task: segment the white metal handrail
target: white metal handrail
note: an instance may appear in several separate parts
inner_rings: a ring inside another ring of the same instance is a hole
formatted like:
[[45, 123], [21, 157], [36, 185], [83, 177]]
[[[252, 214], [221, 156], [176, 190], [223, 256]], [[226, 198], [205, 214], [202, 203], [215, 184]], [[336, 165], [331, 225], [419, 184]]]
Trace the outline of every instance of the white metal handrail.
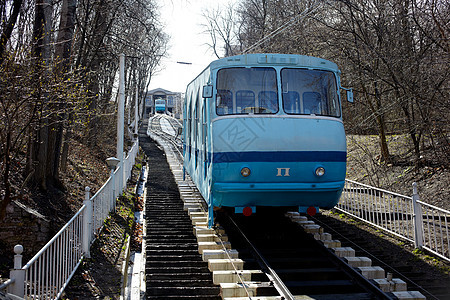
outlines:
[[[108, 216], [114, 205], [115, 199], [112, 195], [116, 191], [111, 188], [114, 184], [114, 179], [111, 175], [106, 182], [95, 194], [91, 199], [93, 206], [94, 211], [93, 216], [93, 222], [94, 226], [93, 229], [95, 234], [99, 233], [103, 225], [104, 221]], [[120, 170], [120, 168], [117, 169]]]
[[24, 298], [29, 299], [58, 299], [80, 263], [83, 256], [82, 249], [83, 217], [86, 206], [84, 205], [61, 230], [21, 269], [25, 272]]
[[[127, 158], [126, 156], [125, 163], [127, 164], [126, 173], [126, 180], [128, 180], [130, 178], [133, 166], [134, 166], [136, 157], [138, 153], [139, 147], [139, 143], [137, 142], [139, 141], [135, 142], [128, 153]], [[126, 186], [125, 184], [124, 187]]]
[[0, 292], [1, 290], [5, 290], [9, 287], [8, 286], [12, 285], [15, 281], [15, 279], [9, 279], [7, 280], [1, 284], [0, 285]]
[[425, 203], [421, 201], [417, 201], [420, 215], [419, 222], [421, 221], [422, 227], [422, 233], [420, 246], [434, 254], [450, 262], [450, 228], [449, 230], [450, 222], [450, 211]]
[[132, 170], [139, 147], [139, 142], [137, 138], [122, 165], [117, 168], [101, 188], [90, 198], [90, 188], [87, 187], [84, 204], [72, 218], [26, 265], [22, 267], [22, 246], [18, 247], [15, 258], [14, 268], [11, 272], [9, 281], [1, 285], [1, 289], [7, 289], [9, 293], [28, 299], [59, 299], [84, 257], [90, 257], [89, 248], [95, 238], [95, 234], [99, 232], [110, 212], [114, 209], [117, 196], [122, 193], [127, 181], [131, 176]]
[[368, 223], [376, 227], [415, 244], [416, 248], [423, 248], [444, 259], [450, 261], [449, 227], [450, 211], [445, 210], [431, 205], [421, 201], [419, 201], [416, 183], [413, 184], [413, 196], [411, 197], [392, 192], [356, 182], [351, 180], [346, 180], [345, 186], [340, 201], [336, 207], [336, 209], [348, 214], [357, 219]]
[[120, 167], [116, 169], [106, 182], [91, 199], [93, 204], [94, 214], [93, 225], [94, 223], [94, 233], [98, 234], [103, 226], [104, 222], [110, 213], [115, 207], [115, 200], [125, 187], [128, 180], [131, 176], [133, 166], [134, 166], [139, 147], [138, 140], [135, 141], [123, 163], [123, 176], [124, 179], [121, 185], [121, 180], [115, 180], [118, 176], [122, 175], [120, 172], [122, 171]]

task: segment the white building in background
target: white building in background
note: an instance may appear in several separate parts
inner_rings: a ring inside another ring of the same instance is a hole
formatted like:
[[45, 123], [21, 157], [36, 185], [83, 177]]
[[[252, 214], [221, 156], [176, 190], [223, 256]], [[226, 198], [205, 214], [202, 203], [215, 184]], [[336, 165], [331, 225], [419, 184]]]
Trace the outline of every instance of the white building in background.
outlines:
[[178, 118], [181, 118], [182, 112], [182, 108], [183, 94], [178, 92], [172, 92], [161, 88], [157, 88], [149, 91], [148, 90], [146, 94], [144, 116], [146, 118], [151, 114], [155, 114], [155, 99], [162, 99], [166, 101], [166, 111], [169, 112]]

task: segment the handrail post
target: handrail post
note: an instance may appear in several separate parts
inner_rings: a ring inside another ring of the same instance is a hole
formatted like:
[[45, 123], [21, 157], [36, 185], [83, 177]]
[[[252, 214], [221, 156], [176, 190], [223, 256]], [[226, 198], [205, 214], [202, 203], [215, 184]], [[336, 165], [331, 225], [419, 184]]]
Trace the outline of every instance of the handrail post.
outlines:
[[86, 258], [90, 258], [90, 246], [92, 230], [93, 212], [93, 208], [92, 201], [90, 198], [90, 188], [87, 186], [85, 189], [85, 201], [84, 199], [85, 210], [83, 216], [83, 252]]
[[127, 146], [127, 151], [126, 155], [123, 156], [125, 157], [124, 162], [125, 166], [124, 171], [124, 182], [123, 187], [125, 190], [126, 184], [127, 180], [128, 181], [130, 174], [131, 169], [130, 171], [131, 151], [131, 147], [129, 146]]
[[116, 199], [115, 192], [116, 194], [115, 187], [115, 169], [111, 168], [111, 194], [112, 200], [111, 198], [112, 203], [113, 211], [115, 211], [116, 205]]
[[15, 295], [19, 297], [23, 298], [25, 293], [25, 271], [22, 267], [22, 259], [23, 245], [16, 245], [14, 248], [14, 252], [16, 253], [14, 257], [14, 268], [10, 272], [10, 279], [14, 281], [8, 288], [8, 293]]
[[110, 174], [111, 180], [111, 201], [113, 209], [115, 212], [116, 202], [116, 183], [115, 172], [116, 168], [120, 162], [120, 160], [114, 157], [111, 157], [106, 159], [107, 164], [111, 171], [111, 176]]
[[136, 89], [135, 106], [135, 120], [134, 133], [137, 137], [138, 132], [138, 128], [139, 114], [138, 106], [139, 102], [139, 98], [138, 91], [139, 93], [138, 85], [136, 85]]
[[417, 183], [413, 181], [413, 194], [412, 198], [413, 206], [413, 210], [414, 216], [413, 214], [414, 234], [414, 243], [416, 248], [421, 249], [423, 245], [423, 218], [422, 209], [421, 205], [417, 202], [419, 199], [419, 197], [417, 189]]
[[124, 182], [124, 171], [123, 167], [124, 163], [124, 115], [125, 91], [125, 55], [120, 53], [119, 58], [119, 93], [117, 113], [118, 114], [117, 121], [117, 143], [116, 156], [120, 161], [118, 165], [120, 169], [117, 180], [119, 180], [121, 191], [118, 193], [120, 194], [123, 189], [124, 185], [123, 180]]

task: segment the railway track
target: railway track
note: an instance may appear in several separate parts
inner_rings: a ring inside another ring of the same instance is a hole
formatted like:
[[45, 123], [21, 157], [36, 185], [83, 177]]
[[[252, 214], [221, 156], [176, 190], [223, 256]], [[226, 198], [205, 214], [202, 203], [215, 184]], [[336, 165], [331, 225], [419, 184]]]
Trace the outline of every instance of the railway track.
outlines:
[[[409, 252], [403, 249], [399, 246], [392, 245], [389, 241], [379, 238], [358, 227], [349, 225], [329, 215], [321, 214], [313, 218], [316, 223], [325, 228], [326, 231], [331, 233], [339, 239], [343, 246], [355, 248], [356, 255], [365, 255], [389, 272], [393, 274], [407, 283], [408, 287], [419, 291], [429, 299], [450, 299], [450, 278], [444, 279], [435, 272], [429, 265], [419, 261]], [[434, 277], [429, 275], [434, 273]]]
[[[377, 281], [371, 279], [386, 273], [378, 268], [369, 266], [370, 259], [362, 258], [355, 264], [349, 249], [341, 246], [339, 241], [334, 241], [316, 225], [294, 213], [288, 218], [281, 212], [275, 213], [273, 209], [268, 212], [261, 211], [250, 217], [231, 216], [225, 212], [216, 212], [216, 230], [206, 228], [206, 211], [200, 195], [189, 179], [182, 181], [181, 168], [182, 158], [179, 141], [173, 136], [162, 133], [161, 119], [166, 117], [156, 116], [150, 122], [151, 134], [165, 149], [170, 166], [165, 171], [174, 173], [175, 179], [166, 173], [158, 174], [165, 158], [163, 154], [155, 150], [157, 146], [153, 145], [151, 156], [161, 155], [158, 159], [154, 158], [156, 165], [149, 167], [155, 171], [154, 178], [149, 173], [149, 183], [147, 217], [147, 278], [147, 299], [185, 299], [163, 293], [197, 293], [196, 299], [219, 299], [219, 285], [222, 299], [314, 299], [425, 299], [420, 293], [403, 291], [403, 281], [389, 278]], [[175, 279], [180, 270], [192, 270], [192, 275], [183, 275], [182, 279]], [[390, 290], [397, 282], [397, 290], [394, 294]], [[386, 292], [378, 287], [383, 280], [388, 284], [381, 286]], [[203, 274], [197, 279], [193, 274]], [[181, 194], [177, 194], [177, 184]], [[313, 228], [312, 232], [304, 228]]]
[[[232, 245], [239, 253], [240, 258], [244, 261], [244, 268], [254, 269], [259, 267], [266, 273], [269, 268], [274, 271], [292, 296], [284, 296], [295, 300], [299, 297], [312, 297], [316, 299], [393, 299], [393, 297], [381, 291], [370, 282], [327, 249], [295, 223], [292, 222], [279, 211], [272, 210], [261, 211], [250, 217], [235, 216], [231, 217], [226, 214], [218, 214], [217, 219], [228, 234]], [[276, 296], [279, 292], [268, 286], [262, 294]], [[258, 263], [259, 257], [254, 254], [253, 246], [264, 259], [265, 263]], [[246, 238], [240, 233], [241, 229]], [[249, 242], [254, 245], [249, 247]]]
[[[151, 120], [149, 125], [149, 129], [147, 132], [147, 136], [151, 132], [156, 136], [164, 140], [169, 144], [179, 163], [182, 164], [183, 158], [182, 152], [183, 146], [182, 142], [181, 135], [178, 131], [179, 128], [181, 128], [181, 124], [176, 120], [172, 118], [167, 117], [164, 115], [155, 115]], [[161, 120], [164, 120], [164, 127], [171, 126], [173, 130], [167, 133], [168, 129], [161, 126]]]

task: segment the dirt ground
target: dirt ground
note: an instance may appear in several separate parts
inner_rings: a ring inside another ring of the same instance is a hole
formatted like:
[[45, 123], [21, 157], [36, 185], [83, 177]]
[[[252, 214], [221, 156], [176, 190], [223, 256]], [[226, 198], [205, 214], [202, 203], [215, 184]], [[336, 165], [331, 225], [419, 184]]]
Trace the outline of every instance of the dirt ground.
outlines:
[[380, 153], [379, 140], [378, 136], [354, 136], [351, 135], [347, 137], [347, 179], [355, 181], [391, 191], [407, 196], [411, 196], [413, 192], [412, 182], [417, 182], [419, 196], [421, 201], [450, 211], [450, 166], [443, 165], [432, 159], [436, 156], [432, 149], [424, 147], [422, 155], [427, 163], [418, 169], [412, 163], [412, 153], [407, 149], [411, 149], [410, 140], [407, 136], [401, 135], [388, 136], [388, 147], [393, 160], [392, 162], [382, 162], [380, 158]]

